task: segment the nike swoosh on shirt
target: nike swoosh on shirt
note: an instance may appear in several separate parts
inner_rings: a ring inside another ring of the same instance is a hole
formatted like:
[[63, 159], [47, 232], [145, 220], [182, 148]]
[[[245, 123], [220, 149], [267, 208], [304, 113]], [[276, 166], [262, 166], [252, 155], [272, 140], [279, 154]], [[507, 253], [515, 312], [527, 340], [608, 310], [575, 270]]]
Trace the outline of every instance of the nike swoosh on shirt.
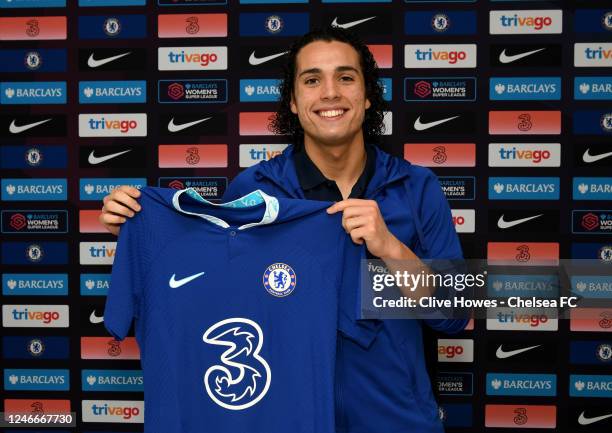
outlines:
[[169, 281], [169, 286], [172, 288], [177, 288], [182, 286], [201, 276], [205, 274], [205, 272], [201, 272], [197, 274], [196, 274], [183, 278], [179, 280], [175, 280], [175, 274], [173, 274]]
[[50, 117], [49, 119], [24, 125], [18, 126], [15, 124], [15, 120], [13, 120], [9, 126], [9, 132], [16, 134], [20, 133], [40, 125], [52, 120]]
[[414, 125], [414, 129], [418, 131], [423, 131], [447, 122], [457, 118], [461, 116], [455, 116], [431, 122], [423, 123], [421, 122], [420, 117], [420, 116], [415, 120]]
[[580, 415], [578, 419], [578, 423], [581, 425], [589, 425], [603, 420], [612, 417], [612, 413], [600, 416], [588, 418], [584, 416], [584, 410]]
[[93, 53], [89, 56], [87, 63], [89, 67], [94, 68], [101, 66], [131, 54], [131, 52], [127, 52], [122, 54], [105, 58], [96, 60]]
[[286, 51], [279, 53], [267, 56], [261, 57], [256, 57], [255, 55], [255, 51], [253, 51], [250, 55], [249, 60], [249, 64], [256, 66], [267, 62], [282, 56], [288, 53], [288, 51]]
[[505, 221], [504, 219], [504, 215], [502, 214], [499, 219], [497, 224], [500, 229], [505, 229], [510, 228], [528, 221], [539, 217], [543, 215], [544, 214], [539, 214], [537, 215], [511, 221]]
[[168, 124], [168, 131], [171, 132], [177, 132], [181, 131], [190, 127], [208, 120], [212, 118], [212, 117], [213, 116], [186, 123], [180, 124], [178, 125], [174, 123], [174, 118], [171, 118], [170, 122]]
[[335, 17], [331, 24], [331, 26], [340, 28], [345, 29], [347, 29], [358, 25], [376, 18], [376, 16], [372, 16], [364, 19], [348, 22], [349, 23], [338, 24], [337, 19], [337, 17]]
[[94, 154], [95, 151], [93, 151], [89, 154], [88, 158], [88, 162], [93, 165], [99, 164], [126, 153], [131, 151], [133, 149], [129, 149], [124, 151], [107, 155], [99, 157], [96, 157]]
[[590, 148], [587, 148], [583, 155], [583, 161], [586, 163], [592, 163], [608, 157], [612, 156], [612, 152], [603, 153], [598, 155], [591, 155], [589, 152]]
[[496, 353], [496, 357], [499, 359], [503, 359], [511, 357], [516, 355], [533, 349], [540, 346], [541, 345], [537, 345], [519, 349], [508, 351], [504, 351], [502, 348], [503, 345], [500, 345], [497, 350]]
[[499, 61], [504, 64], [511, 63], [515, 61], [526, 57], [541, 51], [545, 50], [547, 48], [543, 48], [535, 50], [526, 52], [514, 55], [506, 55], [506, 51], [505, 49], [500, 53], [499, 57]]
[[100, 323], [104, 321], [104, 316], [98, 317], [95, 313], [95, 309], [91, 314], [89, 318], [89, 319], [92, 324], [96, 324]]

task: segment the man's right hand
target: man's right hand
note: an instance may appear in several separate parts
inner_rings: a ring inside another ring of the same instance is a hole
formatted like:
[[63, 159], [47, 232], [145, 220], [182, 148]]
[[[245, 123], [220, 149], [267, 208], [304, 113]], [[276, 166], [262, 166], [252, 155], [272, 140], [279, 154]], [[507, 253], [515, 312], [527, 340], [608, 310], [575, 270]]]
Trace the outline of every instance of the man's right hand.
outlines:
[[126, 185], [122, 185], [114, 190], [103, 198], [103, 203], [102, 212], [99, 217], [99, 220], [109, 232], [117, 236], [120, 230], [120, 226], [127, 220], [126, 217], [133, 217], [135, 213], [141, 210], [141, 207], [135, 199], [140, 197], [140, 191], [136, 188]]

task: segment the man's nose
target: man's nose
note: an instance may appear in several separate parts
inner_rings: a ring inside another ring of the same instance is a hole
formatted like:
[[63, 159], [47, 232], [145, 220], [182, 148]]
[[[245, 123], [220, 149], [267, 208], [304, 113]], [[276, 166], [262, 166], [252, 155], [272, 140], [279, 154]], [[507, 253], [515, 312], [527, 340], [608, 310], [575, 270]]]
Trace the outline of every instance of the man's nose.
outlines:
[[321, 99], [333, 99], [338, 98], [340, 94], [338, 88], [338, 84], [334, 78], [331, 78], [322, 80]]

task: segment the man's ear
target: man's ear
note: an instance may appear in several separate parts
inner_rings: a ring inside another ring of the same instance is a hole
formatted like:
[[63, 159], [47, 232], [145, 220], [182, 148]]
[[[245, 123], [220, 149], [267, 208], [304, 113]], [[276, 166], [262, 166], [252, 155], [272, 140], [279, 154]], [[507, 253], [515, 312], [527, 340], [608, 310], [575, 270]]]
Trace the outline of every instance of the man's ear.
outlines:
[[291, 95], [290, 104], [290, 108], [292, 113], [297, 115], [297, 107], [294, 101], [294, 94], [292, 90]]
[[365, 108], [366, 110], [370, 108], [371, 107], [371, 103], [369, 99], [367, 97], [365, 103]]

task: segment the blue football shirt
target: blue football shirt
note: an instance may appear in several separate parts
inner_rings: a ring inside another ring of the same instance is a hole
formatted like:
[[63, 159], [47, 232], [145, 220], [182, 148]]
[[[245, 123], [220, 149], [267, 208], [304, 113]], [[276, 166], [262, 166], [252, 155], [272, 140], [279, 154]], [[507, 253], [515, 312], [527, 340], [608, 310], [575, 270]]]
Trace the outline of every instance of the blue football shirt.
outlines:
[[220, 433], [334, 433], [334, 370], [337, 330], [366, 347], [372, 342], [377, 332], [377, 323], [356, 320], [358, 308], [358, 276], [342, 270], [352, 262], [352, 270], [364, 254], [364, 248], [353, 244], [341, 225], [341, 214], [329, 215], [324, 211], [332, 203], [271, 197], [258, 190], [229, 203], [214, 204], [202, 199], [194, 189], [175, 190], [145, 186], [141, 191], [142, 210], [121, 227], [104, 317], [107, 330], [117, 339], [124, 339], [134, 318], [144, 377], [145, 432]]

